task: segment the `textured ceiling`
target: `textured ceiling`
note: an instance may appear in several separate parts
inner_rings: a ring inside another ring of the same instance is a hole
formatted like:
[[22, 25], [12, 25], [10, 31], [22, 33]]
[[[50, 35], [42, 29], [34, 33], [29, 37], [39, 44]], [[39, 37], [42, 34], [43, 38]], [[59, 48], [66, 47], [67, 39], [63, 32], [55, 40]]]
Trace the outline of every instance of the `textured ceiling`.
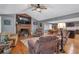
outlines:
[[79, 12], [79, 4], [45, 4], [45, 5], [47, 8], [47, 10], [42, 10], [42, 12], [40, 13], [36, 11], [32, 11], [32, 8], [30, 8], [30, 5], [24, 4], [16, 4], [12, 5], [14, 4], [10, 4], [6, 5], [8, 4], [2, 4], [4, 5], [0, 5], [0, 14], [13, 14], [22, 13], [26, 13], [36, 19], [39, 20], [39, 21], [48, 19], [61, 16], [70, 14], [74, 13]]

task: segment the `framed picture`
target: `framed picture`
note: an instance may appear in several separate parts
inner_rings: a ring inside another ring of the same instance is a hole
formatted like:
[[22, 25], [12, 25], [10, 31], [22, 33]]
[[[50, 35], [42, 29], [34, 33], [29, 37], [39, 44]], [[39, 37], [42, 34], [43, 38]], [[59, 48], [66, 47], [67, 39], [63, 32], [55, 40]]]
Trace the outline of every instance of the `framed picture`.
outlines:
[[9, 20], [4, 20], [4, 25], [11, 25], [11, 21]]
[[33, 22], [34, 26], [35, 25], [39, 24], [37, 22]]

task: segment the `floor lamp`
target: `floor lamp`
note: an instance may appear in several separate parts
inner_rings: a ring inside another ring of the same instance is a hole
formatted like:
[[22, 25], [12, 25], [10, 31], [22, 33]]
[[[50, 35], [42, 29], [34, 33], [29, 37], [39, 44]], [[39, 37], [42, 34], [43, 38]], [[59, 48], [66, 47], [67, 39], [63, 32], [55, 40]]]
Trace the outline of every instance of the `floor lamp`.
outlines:
[[65, 52], [63, 48], [63, 30], [66, 29], [66, 24], [64, 23], [58, 23], [58, 29], [60, 29], [61, 37], [61, 48], [60, 50], [63, 54]]

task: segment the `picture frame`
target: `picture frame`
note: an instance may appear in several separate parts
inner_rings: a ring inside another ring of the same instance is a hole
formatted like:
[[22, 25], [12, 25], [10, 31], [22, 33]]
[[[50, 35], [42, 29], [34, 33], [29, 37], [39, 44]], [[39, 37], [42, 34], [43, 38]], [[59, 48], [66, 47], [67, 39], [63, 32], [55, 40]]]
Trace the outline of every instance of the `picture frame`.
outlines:
[[11, 21], [7, 19], [8, 20], [4, 20], [4, 25], [11, 25]]
[[39, 24], [37, 22], [33, 22], [34, 26], [35, 25]]

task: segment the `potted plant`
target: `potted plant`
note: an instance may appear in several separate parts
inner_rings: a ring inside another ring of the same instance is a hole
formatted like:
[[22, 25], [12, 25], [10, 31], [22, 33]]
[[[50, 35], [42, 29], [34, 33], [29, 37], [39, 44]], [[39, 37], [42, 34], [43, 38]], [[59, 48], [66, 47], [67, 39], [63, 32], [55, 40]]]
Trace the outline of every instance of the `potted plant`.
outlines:
[[8, 44], [8, 35], [6, 35], [5, 34], [4, 39], [5, 44]]

